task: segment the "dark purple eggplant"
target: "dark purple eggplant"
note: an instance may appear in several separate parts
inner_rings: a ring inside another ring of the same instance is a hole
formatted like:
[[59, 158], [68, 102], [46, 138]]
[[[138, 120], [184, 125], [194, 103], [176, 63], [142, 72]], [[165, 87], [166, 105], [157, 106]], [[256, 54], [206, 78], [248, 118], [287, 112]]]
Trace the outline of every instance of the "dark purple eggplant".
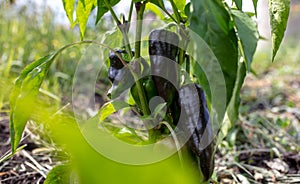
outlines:
[[178, 54], [178, 48], [179, 38], [177, 34], [173, 32], [161, 29], [156, 29], [151, 32], [149, 38], [149, 49], [151, 69], [152, 75], [153, 75], [153, 79], [159, 95], [167, 102], [167, 107], [171, 104], [175, 96], [178, 74], [175, 63], [169, 61], [175, 61]]
[[188, 84], [179, 89], [179, 102], [181, 109], [181, 114], [184, 118], [184, 125], [181, 127], [186, 134], [191, 136], [188, 141], [188, 148], [197, 161], [199, 166], [200, 171], [204, 177], [204, 181], [208, 181], [213, 172], [214, 168], [214, 156], [215, 144], [214, 144], [212, 128], [209, 112], [207, 106], [206, 98], [204, 93], [200, 86], [196, 84]]

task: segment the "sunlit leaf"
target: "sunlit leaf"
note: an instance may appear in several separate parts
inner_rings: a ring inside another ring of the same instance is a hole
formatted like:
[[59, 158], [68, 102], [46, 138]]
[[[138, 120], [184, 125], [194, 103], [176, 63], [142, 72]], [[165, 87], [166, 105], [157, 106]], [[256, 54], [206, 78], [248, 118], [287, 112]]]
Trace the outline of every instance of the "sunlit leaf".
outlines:
[[73, 23], [73, 17], [75, 2], [75, 0], [63, 0], [63, 3], [65, 11], [69, 20], [71, 25], [73, 25], [74, 21]]
[[76, 12], [77, 24], [78, 22], [80, 30], [82, 40], [83, 38], [85, 33], [86, 27], [86, 25], [88, 21], [89, 16], [91, 12], [95, 6], [96, 1], [94, 0], [80, 0], [77, 5]]
[[114, 136], [122, 140], [123, 141], [124, 141], [131, 144], [141, 144], [143, 140], [142, 139], [138, 137], [139, 136], [130, 129], [125, 127], [124, 127], [114, 134]]
[[57, 53], [53, 54], [49, 55], [38, 60], [27, 66], [22, 72], [16, 81], [14, 88], [11, 95], [10, 102], [10, 106], [11, 110], [10, 115], [10, 128], [11, 134], [10, 132], [11, 139], [12, 149], [14, 153], [21, 139], [26, 123], [28, 120], [34, 106], [35, 99], [39, 91], [40, 86], [43, 81], [50, 66]]
[[164, 19], [164, 15], [161, 10], [162, 9], [159, 9], [156, 5], [149, 3], [147, 3], [146, 8], [146, 10], [150, 10], [152, 12], [161, 19]]
[[234, 21], [238, 31], [238, 35], [240, 39], [244, 53], [246, 58], [245, 59], [247, 63], [247, 68], [249, 72], [251, 68], [251, 63], [253, 59], [253, 56], [256, 50], [258, 39], [259, 41], [259, 35], [257, 25], [247, 14], [242, 12], [238, 10], [232, 10], [233, 18], [234, 16]]
[[100, 110], [99, 111], [99, 116], [100, 122], [101, 122], [111, 115], [112, 114], [117, 111], [124, 108], [129, 107], [129, 105], [123, 101], [118, 100], [115, 100], [108, 102], [102, 106]]
[[176, 5], [176, 6], [178, 9], [179, 10], [182, 12], [184, 12], [185, 7], [186, 3], [186, 0], [174, 0], [174, 2]]
[[269, 0], [269, 9], [271, 25], [272, 39], [272, 61], [274, 61], [274, 59], [281, 43], [286, 29], [288, 19], [290, 10], [290, 0]]
[[32, 113], [35, 106], [35, 100], [39, 92], [40, 87], [50, 67], [57, 55], [66, 49], [77, 44], [86, 43], [91, 43], [89, 42], [76, 42], [65, 46], [61, 48], [52, 54], [46, 56], [33, 62], [29, 65], [23, 69], [20, 75], [17, 79], [15, 83], [14, 87], [10, 96], [10, 131], [12, 150], [13, 154], [16, 151], [17, 147], [20, 142], [25, 126], [30, 117], [31, 113]]

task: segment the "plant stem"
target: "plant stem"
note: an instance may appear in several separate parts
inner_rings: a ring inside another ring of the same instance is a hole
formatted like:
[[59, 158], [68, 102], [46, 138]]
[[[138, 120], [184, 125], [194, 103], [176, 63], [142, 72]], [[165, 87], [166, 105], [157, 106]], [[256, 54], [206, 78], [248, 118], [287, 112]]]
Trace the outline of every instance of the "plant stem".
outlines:
[[140, 58], [141, 45], [142, 25], [143, 27], [143, 16], [145, 8], [145, 4], [143, 3], [135, 3], [137, 14], [137, 22], [136, 29], [135, 46], [135, 58]]
[[179, 24], [180, 23], [182, 18], [181, 17], [180, 15], [177, 7], [173, 0], [170, 0], [170, 1], [172, 8], [177, 20], [176, 22]]
[[[145, 4], [143, 3], [135, 3], [137, 14], [137, 23], [136, 28], [135, 47], [135, 59], [141, 59], [141, 43], [142, 25], [143, 15], [145, 7]], [[138, 92], [142, 107], [142, 112], [143, 110], [144, 115], [150, 115], [151, 113], [148, 106], [144, 89], [140, 81], [138, 80], [136, 80], [136, 84], [137, 86]]]
[[128, 32], [125, 30], [123, 30], [127, 28], [125, 28], [123, 29], [118, 26], [122, 34], [123, 39], [126, 51], [129, 55], [131, 60], [133, 57], [132, 51], [130, 45], [128, 36]]
[[184, 62], [186, 51], [187, 48], [189, 43], [189, 34], [184, 25], [180, 25], [179, 27], [179, 31], [181, 38], [179, 52], [179, 61], [178, 61], [181, 66]]
[[190, 76], [190, 56], [186, 55], [186, 71]]
[[133, 0], [131, 2], [129, 13], [128, 20], [129, 24], [131, 21], [133, 11], [133, 7], [134, 5]]
[[[137, 14], [136, 36], [135, 39], [135, 58], [138, 59], [141, 57], [141, 39], [143, 22], [143, 16], [145, 8], [147, 1], [143, 2], [145, 3], [135, 3]], [[140, 81], [137, 81], [136, 83], [142, 107], [142, 112], [143, 110], [144, 115], [149, 115], [151, 114], [146, 97], [144, 89], [142, 86]], [[149, 138], [148, 139], [149, 143], [154, 143], [156, 140], [159, 134], [155, 128], [153, 128], [148, 130], [148, 134]]]

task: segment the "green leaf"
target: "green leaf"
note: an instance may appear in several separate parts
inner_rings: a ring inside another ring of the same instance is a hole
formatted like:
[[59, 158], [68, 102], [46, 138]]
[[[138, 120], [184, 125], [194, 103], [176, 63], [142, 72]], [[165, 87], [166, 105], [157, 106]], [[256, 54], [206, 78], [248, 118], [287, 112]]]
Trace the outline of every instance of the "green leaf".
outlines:
[[248, 71], [250, 71], [251, 67], [251, 63], [253, 59], [253, 56], [256, 50], [258, 39], [259, 41], [259, 35], [257, 27], [257, 24], [245, 13], [238, 10], [232, 10], [234, 21], [238, 31], [238, 35], [240, 39], [245, 57], [246, 62]]
[[[97, 0], [98, 11], [97, 12], [96, 24], [98, 23], [104, 14], [108, 11], [109, 11], [109, 8], [108, 8], [103, 0]], [[108, 2], [111, 6], [112, 7], [119, 3], [121, 1], [119, 0], [108, 0]]]
[[242, 10], [242, 0], [234, 0], [234, 1], [236, 5], [239, 10]]
[[162, 9], [162, 10], [166, 12], [167, 11], [164, 5], [164, 4], [163, 0], [152, 0], [148, 1], [156, 5]]
[[63, 5], [66, 13], [71, 25], [73, 26], [74, 22], [73, 21], [73, 17], [75, 2], [75, 0], [63, 0]]
[[256, 17], [257, 15], [257, 4], [258, 0], [252, 0], [255, 12]]
[[146, 10], [148, 10], [152, 12], [161, 19], [164, 19], [165, 17], [160, 8], [155, 5], [150, 3], [147, 3], [146, 6]]
[[6, 152], [5, 154], [0, 157], [0, 164], [5, 161], [13, 157], [15, 154], [17, 152], [24, 149], [27, 145], [25, 145], [27, 144], [23, 145], [16, 149], [16, 152], [14, 153], [10, 151]]
[[[226, 9], [221, 1], [217, 0], [191, 0], [193, 11], [191, 17], [190, 24], [190, 28], [201, 37], [202, 37], [211, 49], [217, 58], [222, 70], [225, 79], [226, 85], [226, 94], [227, 100], [226, 104], [228, 104], [231, 98], [233, 92], [235, 81], [237, 76], [238, 60], [238, 54], [237, 39], [236, 34], [231, 21], [230, 16]], [[200, 72], [195, 74], [197, 77], [205, 91], [209, 97], [210, 90], [209, 86], [206, 81], [203, 73]]]
[[229, 104], [227, 108], [226, 116], [225, 116], [223, 124], [221, 128], [221, 130], [218, 136], [218, 142], [222, 141], [225, 136], [227, 135], [231, 128], [237, 120], [239, 112], [240, 100], [240, 91], [244, 82], [246, 75], [246, 66], [244, 62], [239, 62], [238, 67], [238, 74], [234, 89], [232, 97]]
[[125, 127], [121, 129], [118, 132], [114, 133], [114, 136], [130, 144], [141, 144], [141, 143], [143, 140], [134, 132], [135, 131], [129, 128]]
[[128, 107], [130, 107], [126, 102], [118, 100], [113, 100], [109, 102], [108, 102], [102, 106], [100, 110], [99, 111], [99, 116], [100, 122], [102, 122], [108, 117], [115, 112], [121, 109]]
[[274, 59], [281, 43], [286, 29], [288, 19], [290, 10], [290, 0], [269, 0], [269, 9], [271, 25], [272, 41], [272, 61], [274, 61]]
[[238, 74], [237, 79], [235, 85], [233, 94], [227, 109], [228, 115], [229, 118], [232, 124], [236, 122], [239, 113], [240, 97], [240, 91], [244, 82], [244, 80], [246, 76], [246, 67], [245, 63], [241, 62], [239, 62], [238, 70]]
[[14, 88], [11, 95], [10, 102], [10, 106], [11, 110], [10, 115], [10, 131], [11, 129], [10, 137], [11, 135], [12, 152], [15, 152], [20, 141], [27, 121], [29, 118], [31, 113], [34, 106], [35, 99], [39, 91], [40, 86], [44, 79], [49, 68], [57, 53], [49, 55], [38, 60], [27, 66], [21, 73], [19, 77], [16, 81]]
[[185, 6], [186, 4], [186, 0], [173, 0], [176, 5], [176, 6], [178, 9], [179, 10], [184, 13]]
[[86, 25], [88, 21], [89, 16], [91, 12], [95, 7], [96, 0], [80, 0], [77, 5], [76, 12], [76, 16], [77, 20], [76, 20], [79, 25], [81, 35], [81, 39], [83, 39], [84, 35], [85, 35]]
[[66, 165], [58, 165], [51, 169], [51, 170], [48, 174], [46, 179], [44, 183], [45, 184], [64, 184], [69, 183], [70, 174], [70, 167]]
[[46, 56], [33, 62], [29, 65], [24, 68], [19, 76], [16, 81], [14, 87], [10, 96], [10, 131], [12, 151], [14, 154], [17, 148], [17, 147], [20, 142], [25, 126], [30, 116], [33, 111], [35, 104], [35, 100], [39, 92], [40, 87], [50, 67], [57, 55], [67, 48], [78, 44], [87, 43], [92, 43], [90, 42], [76, 42], [65, 46], [61, 48], [52, 54]]

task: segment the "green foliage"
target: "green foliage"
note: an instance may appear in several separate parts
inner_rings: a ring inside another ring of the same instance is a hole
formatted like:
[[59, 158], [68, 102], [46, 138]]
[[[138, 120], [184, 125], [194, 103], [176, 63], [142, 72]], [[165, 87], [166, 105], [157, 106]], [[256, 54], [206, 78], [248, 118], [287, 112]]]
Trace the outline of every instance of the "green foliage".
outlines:
[[241, 49], [244, 55], [244, 59], [246, 60], [248, 71], [250, 71], [251, 65], [252, 59], [253, 61], [253, 56], [256, 50], [257, 44], [259, 37], [258, 28], [257, 30], [257, 25], [247, 14], [237, 10], [233, 10], [230, 12], [232, 12], [234, 19], [235, 25], [236, 25], [239, 38], [242, 45], [242, 49]]
[[269, 3], [269, 7], [270, 17], [272, 32], [272, 46], [273, 50], [272, 55], [272, 61], [274, 61], [274, 59], [281, 43], [284, 36], [289, 15], [290, 7], [290, 0], [270, 0]]
[[73, 24], [73, 14], [74, 10], [75, 0], [62, 0], [63, 2], [64, 8], [68, 18], [71, 24], [72, 26]]
[[46, 56], [36, 61], [25, 67], [16, 81], [10, 97], [10, 109], [11, 107], [10, 116], [10, 123], [12, 152], [15, 152], [20, 141], [26, 124], [29, 119], [35, 105], [36, 98], [39, 92], [41, 85], [45, 78], [48, 72], [50, 67], [54, 60], [57, 56], [59, 54], [67, 48], [77, 44], [81, 44], [81, 42], [75, 42], [75, 43], [67, 45], [61, 48], [52, 54]]
[[[92, 11], [95, 7], [97, 7], [97, 11], [96, 24], [99, 22], [102, 17], [109, 9], [111, 7], [119, 3], [121, 1], [119, 0], [79, 0], [76, 4], [75, 0], [63, 0], [63, 3], [65, 11], [70, 22], [72, 27], [74, 27], [77, 23], [79, 26], [81, 35], [81, 39], [83, 39], [85, 35], [86, 27], [89, 17]], [[76, 20], [74, 23], [73, 18], [74, 10], [76, 13]], [[76, 5], [76, 10], [74, 9], [75, 5]]]
[[239, 10], [242, 10], [243, 3], [242, 0], [234, 0], [234, 1], [236, 5]]
[[[106, 12], [110, 10], [109, 9], [105, 3], [105, 1], [103, 0], [98, 0], [97, 3], [97, 16], [96, 23], [100, 22], [99, 21]], [[111, 7], [119, 3], [121, 1], [119, 0], [111, 0], [107, 1]]]
[[174, 4], [175, 3], [178, 10], [182, 12], [184, 12], [185, 7], [186, 3], [186, 0], [174, 0]]
[[79, 3], [78, 4], [76, 10], [76, 21], [79, 25], [81, 36], [82, 40], [83, 38], [85, 33], [86, 27], [87, 22], [90, 14], [92, 10], [95, 6], [95, 2], [94, 1], [86, 0], [81, 0], [77, 2]]
[[230, 129], [238, 119], [240, 102], [240, 91], [243, 85], [245, 77], [246, 77], [246, 66], [244, 62], [239, 62], [238, 65], [238, 74], [235, 85], [232, 97], [228, 105], [227, 109], [227, 113], [224, 120], [219, 138], [220, 139], [222, 140], [227, 134]]
[[[237, 39], [236, 34], [231, 21], [230, 16], [222, 3], [218, 0], [207, 1], [203, 0], [192, 0], [194, 10], [192, 13], [190, 23], [190, 28], [205, 40], [210, 47], [217, 58], [220, 64], [225, 79], [227, 92], [226, 95], [227, 99], [227, 103], [229, 103], [233, 92], [235, 81], [237, 76], [238, 50]], [[205, 84], [203, 73], [195, 73], [201, 83], [201, 84]], [[207, 95], [210, 90], [208, 86], [208, 88], [204, 88]]]
[[46, 179], [44, 183], [45, 184], [64, 184], [69, 183], [70, 175], [70, 167], [66, 165], [58, 165], [51, 169], [51, 170], [48, 174]]
[[27, 66], [22, 72], [16, 81], [15, 86], [12, 92], [10, 102], [11, 113], [10, 114], [10, 121], [11, 139], [12, 151], [15, 152], [20, 141], [26, 124], [32, 112], [32, 108], [33, 108], [36, 96], [38, 95], [39, 89], [53, 60], [57, 54], [49, 55]]
[[124, 108], [129, 107], [129, 105], [123, 101], [117, 100], [113, 101], [110, 101], [105, 104], [100, 108], [99, 112], [99, 116], [100, 122], [104, 121], [105, 119], [115, 112], [117, 112], [119, 110]]
[[22, 136], [23, 131], [26, 124], [32, 112], [32, 110], [35, 104], [35, 100], [39, 92], [40, 87], [45, 78], [50, 67], [56, 57], [60, 52], [64, 50], [64, 47], [54, 53], [44, 57], [32, 63], [25, 68], [17, 79], [13, 90], [11, 94], [10, 101], [10, 106], [11, 110], [10, 117], [11, 142], [12, 146], [12, 151], [15, 152]]
[[257, 4], [258, 0], [252, 0], [255, 12], [256, 16], [257, 14]]

